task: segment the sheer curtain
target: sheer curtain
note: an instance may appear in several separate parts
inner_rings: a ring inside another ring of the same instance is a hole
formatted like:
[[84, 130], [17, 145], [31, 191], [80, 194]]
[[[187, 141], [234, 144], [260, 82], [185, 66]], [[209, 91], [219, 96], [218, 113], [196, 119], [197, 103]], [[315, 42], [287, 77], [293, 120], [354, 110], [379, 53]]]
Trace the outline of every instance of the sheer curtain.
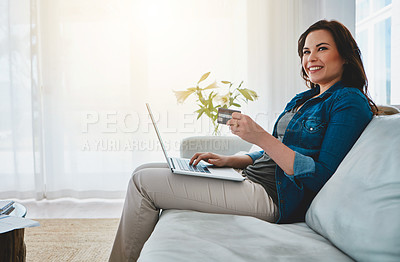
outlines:
[[[256, 90], [260, 96], [259, 100], [243, 107], [243, 111], [253, 117], [268, 130], [288, 99], [305, 88], [299, 76], [300, 64], [296, 51], [296, 44], [299, 34], [311, 23], [323, 17], [339, 19], [354, 16], [348, 8], [350, 1], [337, 1], [332, 12], [330, 1], [214, 0], [118, 0], [114, 1], [98, 0], [27, 0], [11, 1], [1, 0], [1, 18], [0, 90], [1, 94], [0, 157], [0, 198], [46, 198], [51, 199], [63, 197], [86, 198], [90, 197], [123, 198], [127, 182], [134, 168], [145, 162], [164, 161], [144, 105], [148, 101], [154, 112], [167, 147], [172, 155], [178, 155], [180, 139], [188, 136], [210, 134], [212, 130], [206, 118], [196, 122], [194, 99], [178, 106], [172, 90], [181, 90], [195, 85], [203, 73], [211, 71], [210, 81], [227, 80], [237, 83], [244, 79], [246, 87]], [[222, 133], [229, 134], [225, 128]]]
[[42, 163], [41, 128], [41, 104], [38, 74], [38, 45], [37, 28], [35, 12], [31, 12], [31, 2], [26, 0], [12, 1], [1, 0], [0, 5], [0, 198], [42, 198], [44, 190]]

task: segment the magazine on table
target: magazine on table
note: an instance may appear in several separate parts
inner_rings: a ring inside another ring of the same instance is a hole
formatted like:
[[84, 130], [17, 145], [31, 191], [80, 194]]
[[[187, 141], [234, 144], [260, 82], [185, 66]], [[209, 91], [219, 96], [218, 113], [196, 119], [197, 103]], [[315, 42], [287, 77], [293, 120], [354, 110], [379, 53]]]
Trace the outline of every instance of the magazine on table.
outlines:
[[0, 214], [4, 214], [8, 215], [9, 214], [15, 209], [13, 205], [14, 205], [15, 202], [10, 200], [0, 200]]
[[11, 200], [0, 200], [0, 233], [3, 233], [18, 229], [29, 227], [35, 227], [40, 225], [38, 222], [28, 219], [22, 217], [12, 216], [8, 215], [15, 209], [14, 203], [15, 205], [15, 202]]

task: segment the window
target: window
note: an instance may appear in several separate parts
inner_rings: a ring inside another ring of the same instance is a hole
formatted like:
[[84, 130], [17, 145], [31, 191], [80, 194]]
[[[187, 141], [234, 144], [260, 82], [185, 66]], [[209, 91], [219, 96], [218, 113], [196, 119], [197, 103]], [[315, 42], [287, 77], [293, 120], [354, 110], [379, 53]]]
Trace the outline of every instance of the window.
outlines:
[[362, 53], [363, 60], [369, 82], [369, 91], [374, 101], [378, 104], [400, 105], [400, 93], [399, 91], [400, 77], [393, 72], [400, 72], [399, 60], [400, 56], [394, 47], [399, 43], [400, 39], [396, 39], [395, 31], [398, 31], [400, 25], [397, 21], [400, 15], [398, 3], [392, 3], [392, 0], [356, 0], [356, 38]]

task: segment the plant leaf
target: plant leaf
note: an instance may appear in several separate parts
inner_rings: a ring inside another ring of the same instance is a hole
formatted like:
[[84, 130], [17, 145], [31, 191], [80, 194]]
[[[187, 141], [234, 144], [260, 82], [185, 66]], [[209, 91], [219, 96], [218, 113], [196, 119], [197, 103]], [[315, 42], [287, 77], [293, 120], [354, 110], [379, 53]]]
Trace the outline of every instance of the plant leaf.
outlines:
[[255, 91], [248, 89], [247, 89], [249, 93], [255, 100], [258, 99], [259, 96], [258, 95]]
[[209, 76], [210, 72], [208, 72], [204, 74], [203, 75], [198, 82], [198, 84], [203, 81]]
[[216, 94], [214, 96], [214, 91], [212, 91], [209, 95], [207, 102], [208, 100], [208, 107], [212, 113], [214, 107], [213, 104], [213, 98], [214, 98]]
[[210, 111], [207, 107], [206, 109], [205, 107], [204, 112], [208, 117], [212, 119], [212, 116]]
[[206, 101], [203, 96], [202, 92], [198, 91], [197, 94], [198, 97], [200, 102], [204, 105], [206, 106], [207, 105]]
[[238, 89], [238, 90], [246, 99], [247, 100], [253, 101], [253, 99], [251, 95], [249, 93], [247, 89]]
[[195, 111], [198, 115], [197, 118], [198, 119], [201, 117], [204, 112], [204, 108], [203, 107]]
[[220, 81], [224, 84], [231, 84], [231, 82], [229, 81]]

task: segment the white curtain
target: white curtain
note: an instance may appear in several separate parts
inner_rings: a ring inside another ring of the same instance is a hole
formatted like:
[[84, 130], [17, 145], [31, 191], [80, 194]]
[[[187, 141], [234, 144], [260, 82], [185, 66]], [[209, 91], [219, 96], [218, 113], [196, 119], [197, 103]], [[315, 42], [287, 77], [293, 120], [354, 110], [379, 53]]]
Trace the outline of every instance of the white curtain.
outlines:
[[[192, 98], [182, 105], [178, 105], [172, 90], [181, 90], [193, 86], [204, 72], [212, 71], [210, 80], [245, 81], [245, 86], [258, 92], [261, 99], [241, 108], [269, 130], [288, 99], [305, 88], [299, 76], [300, 62], [297, 56], [297, 38], [308, 25], [323, 17], [340, 19], [349, 15], [346, 5], [327, 15], [328, 1], [302, 1], [290, 0], [280, 1], [246, 0], [62, 0], [1, 0], [0, 73], [1, 110], [0, 143], [0, 198], [56, 198], [65, 197], [86, 198], [90, 197], [123, 198], [127, 182], [134, 168], [144, 162], [163, 161], [163, 157], [143, 104], [149, 102], [158, 120], [159, 127], [171, 155], [178, 155], [180, 139], [188, 136], [210, 134], [212, 129], [206, 118], [198, 121], [192, 112], [197, 108]], [[335, 3], [353, 3], [343, 0]]]
[[42, 198], [44, 190], [41, 143], [41, 103], [39, 87], [37, 46], [38, 42], [35, 12], [31, 12], [31, 4], [28, 0], [8, 1], [1, 0], [0, 5], [0, 198]]

